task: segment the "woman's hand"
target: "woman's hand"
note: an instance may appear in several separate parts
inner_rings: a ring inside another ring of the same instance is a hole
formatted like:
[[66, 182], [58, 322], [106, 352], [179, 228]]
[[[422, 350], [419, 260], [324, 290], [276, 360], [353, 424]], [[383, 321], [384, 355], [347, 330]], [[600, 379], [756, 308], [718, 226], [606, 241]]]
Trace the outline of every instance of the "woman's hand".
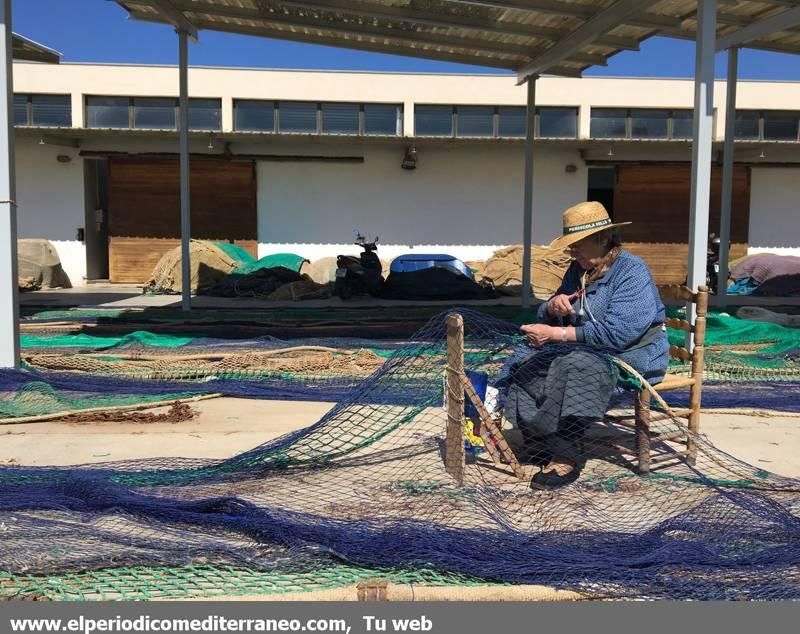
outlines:
[[529, 344], [535, 347], [540, 347], [549, 342], [556, 340], [555, 335], [556, 328], [545, 324], [528, 324], [521, 327], [521, 332], [527, 336]]
[[564, 317], [570, 315], [574, 315], [575, 311], [572, 306], [572, 302], [576, 299], [578, 294], [576, 293], [570, 295], [563, 294], [557, 295], [549, 300], [547, 306], [547, 311], [550, 316], [557, 317]]

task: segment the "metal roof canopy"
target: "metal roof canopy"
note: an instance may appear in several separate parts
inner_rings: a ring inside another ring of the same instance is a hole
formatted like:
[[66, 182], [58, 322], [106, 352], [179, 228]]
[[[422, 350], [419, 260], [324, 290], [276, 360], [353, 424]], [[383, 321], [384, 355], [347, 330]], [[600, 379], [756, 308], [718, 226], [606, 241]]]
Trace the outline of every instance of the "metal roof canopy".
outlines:
[[12, 51], [13, 59], [19, 60], [59, 64], [62, 56], [61, 53], [16, 33], [12, 33]]
[[[696, 39], [698, 0], [239, 0], [116, 0], [134, 19], [172, 24], [193, 38], [204, 29], [281, 39], [513, 70], [521, 81], [534, 74], [577, 76], [591, 66], [606, 65], [608, 58], [623, 50], [637, 50], [642, 41], [656, 35], [689, 39]], [[716, 32], [720, 49], [739, 45], [775, 52], [800, 53], [800, 0], [719, 0]]]

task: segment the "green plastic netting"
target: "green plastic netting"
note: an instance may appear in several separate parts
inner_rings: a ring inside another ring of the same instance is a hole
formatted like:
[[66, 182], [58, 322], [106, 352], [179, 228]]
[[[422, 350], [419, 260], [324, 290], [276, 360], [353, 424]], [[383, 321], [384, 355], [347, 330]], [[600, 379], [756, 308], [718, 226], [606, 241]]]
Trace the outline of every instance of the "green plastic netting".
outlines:
[[427, 586], [442, 586], [509, 585], [464, 575], [425, 569], [407, 570], [358, 568], [353, 566], [337, 565], [304, 573], [295, 571], [269, 572], [240, 567], [207, 565], [180, 567], [130, 567], [110, 568], [82, 573], [54, 574], [45, 576], [21, 575], [0, 572], [0, 599], [52, 600], [57, 601], [119, 600], [127, 601], [256, 595], [276, 595], [338, 588], [377, 578], [390, 583], [423, 584]]
[[68, 413], [96, 409], [145, 405], [153, 403], [163, 403], [196, 396], [197, 392], [180, 392], [156, 394], [116, 394], [112, 392], [105, 394], [94, 394], [90, 396], [78, 394], [71, 396], [67, 393], [57, 391], [48, 383], [36, 381], [24, 385], [14, 394], [0, 394], [0, 419], [4, 419], [50, 415], [58, 413]]
[[256, 260], [241, 246], [224, 242], [216, 242], [215, 245], [233, 260], [238, 263], [230, 274], [244, 275], [260, 269], [266, 268], [283, 267], [298, 273], [303, 263], [308, 261], [301, 256], [291, 253], [281, 253], [268, 255]]
[[20, 339], [21, 348], [47, 349], [58, 348], [77, 348], [91, 350], [103, 350], [136, 345], [153, 348], [178, 348], [193, 342], [194, 337], [163, 334], [144, 331], [136, 331], [122, 336], [96, 336], [82, 333], [59, 335], [39, 335], [21, 334]]

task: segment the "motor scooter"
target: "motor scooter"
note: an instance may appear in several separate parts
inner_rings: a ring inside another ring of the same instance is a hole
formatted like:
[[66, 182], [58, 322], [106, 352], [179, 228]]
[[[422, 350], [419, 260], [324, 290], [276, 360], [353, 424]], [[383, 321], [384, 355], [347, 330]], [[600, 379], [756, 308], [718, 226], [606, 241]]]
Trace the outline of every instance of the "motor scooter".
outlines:
[[337, 255], [337, 265], [334, 292], [343, 300], [349, 300], [353, 295], [364, 294], [379, 297], [384, 283], [382, 272], [382, 264], [377, 255], [377, 248], [378, 236], [371, 242], [357, 231], [354, 243], [362, 248], [360, 256], [346, 255]]
[[707, 252], [707, 266], [706, 283], [710, 293], [715, 294], [719, 284], [719, 264], [721, 245], [720, 238], [712, 232], [709, 237]]

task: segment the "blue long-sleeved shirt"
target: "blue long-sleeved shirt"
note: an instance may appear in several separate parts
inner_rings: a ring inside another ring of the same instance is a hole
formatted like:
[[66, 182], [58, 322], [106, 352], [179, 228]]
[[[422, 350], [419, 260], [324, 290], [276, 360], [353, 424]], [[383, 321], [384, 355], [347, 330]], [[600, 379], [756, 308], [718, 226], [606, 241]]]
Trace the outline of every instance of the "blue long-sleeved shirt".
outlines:
[[[547, 314], [547, 303], [539, 306], [538, 317], [540, 322], [552, 325], [575, 326], [577, 341], [601, 348], [608, 349], [633, 367], [652, 383], [658, 382], [665, 372], [669, 361], [669, 346], [666, 332], [657, 328], [665, 320], [665, 310], [650, 272], [642, 259], [623, 250], [605, 274], [586, 288], [583, 319], [578, 314], [580, 307], [580, 298], [572, 302], [576, 314], [564, 318], [552, 317]], [[584, 272], [575, 260], [568, 269], [556, 294], [572, 295], [580, 289], [580, 280]]]

